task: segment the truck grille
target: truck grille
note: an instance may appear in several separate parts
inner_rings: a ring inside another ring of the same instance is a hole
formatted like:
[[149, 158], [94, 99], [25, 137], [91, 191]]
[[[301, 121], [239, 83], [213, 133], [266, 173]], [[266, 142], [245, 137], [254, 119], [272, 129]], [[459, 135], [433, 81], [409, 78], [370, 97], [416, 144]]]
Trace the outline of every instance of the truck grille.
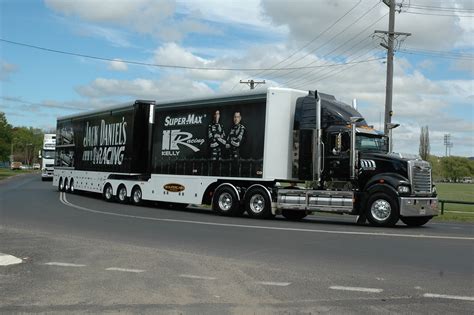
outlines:
[[429, 163], [424, 161], [410, 161], [411, 179], [412, 189], [414, 194], [430, 194], [432, 191], [432, 187], [431, 168]]

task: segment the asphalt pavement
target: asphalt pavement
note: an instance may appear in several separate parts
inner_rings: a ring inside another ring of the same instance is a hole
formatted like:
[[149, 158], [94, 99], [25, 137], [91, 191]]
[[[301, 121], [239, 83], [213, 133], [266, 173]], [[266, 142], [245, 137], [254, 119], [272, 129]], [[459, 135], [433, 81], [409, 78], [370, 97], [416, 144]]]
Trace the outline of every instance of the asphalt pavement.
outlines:
[[[278, 217], [273, 220], [254, 220], [246, 217], [232, 218], [216, 216], [208, 208], [190, 207], [184, 210], [167, 210], [151, 205], [140, 207], [105, 202], [98, 196], [86, 194], [67, 194], [57, 192], [50, 182], [41, 182], [39, 175], [25, 175], [0, 182], [0, 313], [62, 313], [67, 312], [86, 313], [253, 314], [376, 313], [471, 314], [474, 304], [474, 225], [458, 223], [429, 223], [424, 227], [410, 228], [400, 224], [393, 228], [378, 228], [357, 225], [352, 216], [312, 216], [300, 222], [291, 222]], [[20, 258], [22, 263], [2, 266], [2, 253]]]

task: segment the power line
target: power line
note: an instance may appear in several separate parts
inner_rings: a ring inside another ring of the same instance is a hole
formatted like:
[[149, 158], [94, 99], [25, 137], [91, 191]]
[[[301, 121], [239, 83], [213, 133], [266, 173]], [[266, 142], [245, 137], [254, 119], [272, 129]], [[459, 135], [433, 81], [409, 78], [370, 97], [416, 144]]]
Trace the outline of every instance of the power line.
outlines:
[[[362, 1], [363, 0], [359, 0], [355, 5], [344, 14], [336, 20], [336, 21], [323, 31], [317, 35], [307, 43], [296, 50], [288, 56], [270, 67], [272, 69], [277, 66], [290, 59], [297, 54], [297, 53], [310, 45], [318, 39], [337, 24], [345, 17], [357, 7]], [[262, 71], [251, 75], [253, 76], [251, 77], [256, 77], [266, 72], [267, 71]], [[232, 88], [230, 91], [232, 91], [240, 84], [238, 81]]]
[[[363, 47], [359, 48], [358, 47], [362, 45], [363, 46], [367, 46], [366, 41], [370, 39], [370, 35], [363, 40], [349, 47], [344, 51], [340, 53], [341, 55], [348, 51], [352, 50], [354, 52], [353, 53], [346, 56], [345, 55], [346, 60], [351, 56], [355, 54], [359, 49], [363, 49]], [[320, 73], [322, 71], [309, 71], [305, 73], [304, 73], [299, 76], [295, 78], [290, 79], [282, 83], [284, 85], [291, 83], [297, 82], [303, 80], [305, 80], [305, 78], [311, 77]], [[330, 61], [324, 61], [323, 65], [329, 62]], [[327, 56], [323, 56], [322, 58], [326, 57]]]
[[474, 10], [474, 9], [469, 9], [453, 7], [434, 6], [426, 5], [410, 4], [406, 7], [410, 8], [422, 10], [441, 11], [461, 12], [473, 12]]
[[[359, 64], [355, 63], [354, 64], [347, 67], [344, 67], [334, 68], [330, 70], [325, 73], [323, 72], [319, 73], [315, 73], [302, 82], [296, 83], [297, 81], [293, 82], [290, 86], [294, 87], [298, 86], [302, 86], [311, 83], [309, 82], [315, 83], [349, 70]], [[374, 45], [373, 43], [373, 47], [367, 51], [360, 54], [352, 60], [354, 60], [354, 61], [363, 57], [366, 55], [370, 55], [378, 46]], [[379, 57], [381, 58], [375, 58], [369, 59], [372, 61], [382, 60], [386, 58], [382, 57]], [[318, 74], [317, 78], [313, 78], [315, 77], [313, 76], [317, 74]]]
[[397, 50], [401, 53], [414, 55], [418, 55], [432, 57], [444, 58], [448, 59], [467, 60], [474, 60], [474, 55], [472, 54], [466, 54], [453, 52], [441, 51], [427, 50], [405, 49], [400, 49], [402, 50]]
[[[361, 3], [361, 0], [349, 10], [332, 24], [330, 26], [320, 33], [310, 41], [308, 43], [296, 50], [290, 55], [284, 59], [269, 68], [273, 68], [272, 69], [276, 66], [288, 60], [302, 50], [310, 45], [318, 39], [324, 34], [332, 28], [351, 12]], [[263, 73], [265, 72], [260, 72], [262, 73], [255, 74], [258, 75]]]
[[436, 16], [453, 17], [470, 17], [470, 18], [474, 17], [474, 15], [464, 15], [450, 14], [432, 13], [422, 12], [406, 11], [402, 11], [402, 13], [405, 13], [419, 15]]
[[[307, 66], [301, 67], [273, 68], [274, 69], [264, 68], [241, 68], [219, 67], [197, 67], [177, 65], [147, 63], [143, 62], [127, 60], [120, 60], [77, 53], [59, 50], [33, 45], [12, 41], [0, 38], [0, 41], [3, 42], [16, 45], [40, 50], [55, 53], [74, 56], [103, 61], [111, 61], [143, 66], [148, 66], [164, 68], [170, 68], [190, 70], [218, 71], [259, 71], [263, 70], [282, 71], [296, 70], [303, 69], [307, 69]], [[331, 64], [333, 65], [317, 66], [313, 66], [309, 68], [318, 68], [325, 67], [338, 66], [341, 64]]]
[[[290, 63], [289, 65], [291, 65], [303, 59], [312, 54], [321, 48], [325, 46], [331, 42], [346, 31], [352, 26], [358, 22], [363, 18], [378, 5], [381, 3], [379, 2], [378, 2], [363, 14], [357, 18], [354, 22], [351, 23], [323, 44], [312, 50], [302, 57], [299, 58]], [[278, 74], [271, 79], [273, 80], [282, 76], [282, 75]], [[310, 69], [309, 65], [314, 64], [315, 61], [314, 61], [304, 66]], [[293, 74], [294, 71], [289, 72]], [[299, 69], [295, 69], [295, 71], [297, 70]]]
[[[377, 23], [385, 17], [388, 13], [387, 13], [378, 19], [367, 26], [359, 32], [349, 40], [340, 45], [328, 53], [321, 57], [324, 58], [328, 56], [332, 53], [336, 51], [340, 48], [346, 45], [352, 41], [353, 41], [363, 34], [365, 31]], [[349, 47], [349, 48], [339, 54], [342, 54], [356, 47], [368, 39], [366, 37], [366, 39]], [[303, 79], [309, 75], [313, 74], [308, 72], [298, 79], [299, 80]], [[308, 64], [307, 63], [308, 68], [315, 63], [319, 61], [317, 60], [316, 60], [312, 62]], [[284, 82], [287, 83], [293, 81], [294, 79]], [[349, 57], [355, 53], [352, 53], [345, 57]], [[326, 61], [323, 65], [328, 63], [330, 61]], [[296, 71], [292, 71], [288, 73], [287, 74], [295, 72]]]

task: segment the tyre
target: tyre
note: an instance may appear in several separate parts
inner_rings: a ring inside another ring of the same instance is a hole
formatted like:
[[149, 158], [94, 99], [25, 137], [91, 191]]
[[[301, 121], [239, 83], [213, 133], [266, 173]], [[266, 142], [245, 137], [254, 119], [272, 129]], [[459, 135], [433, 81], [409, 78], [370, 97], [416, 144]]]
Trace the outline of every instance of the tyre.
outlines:
[[63, 191], [65, 192], [69, 192], [69, 183], [68, 178], [65, 178], [64, 180]]
[[63, 181], [62, 177], [59, 178], [58, 187], [58, 191], [62, 191], [63, 189]]
[[397, 200], [390, 195], [384, 192], [376, 193], [369, 197], [367, 204], [368, 208], [367, 209], [366, 216], [370, 223], [375, 226], [382, 226], [386, 227], [393, 226], [398, 222], [399, 218], [399, 208]]
[[140, 187], [137, 186], [133, 188], [131, 196], [131, 202], [135, 205], [141, 205], [143, 201], [142, 198], [142, 192]]
[[241, 215], [243, 211], [240, 209], [240, 205], [237, 194], [235, 192], [231, 187], [227, 186], [222, 187], [218, 188], [214, 195], [212, 207], [214, 211], [220, 215], [227, 216], [234, 216]]
[[127, 191], [126, 187], [122, 184], [121, 184], [118, 189], [117, 192], [117, 197], [120, 203], [126, 203], [128, 202]]
[[74, 181], [72, 177], [69, 182], [69, 191], [70, 193], [74, 193], [75, 192]]
[[260, 187], [255, 187], [246, 192], [244, 203], [245, 203], [245, 209], [250, 217], [254, 218], [263, 219], [267, 219], [273, 217], [271, 210], [271, 201], [268, 195], [268, 193], [264, 188]]
[[43, 181], [47, 180], [43, 177], [40, 179]]
[[112, 186], [110, 184], [106, 184], [103, 191], [103, 196], [105, 200], [109, 202], [112, 201], [113, 201], [114, 198]]
[[307, 215], [306, 211], [285, 210], [284, 210], [282, 212], [283, 217], [284, 217], [289, 220], [297, 221], [302, 219], [306, 217]]
[[402, 222], [409, 226], [415, 227], [424, 225], [425, 224], [430, 221], [433, 217], [434, 216], [425, 216], [423, 217], [402, 217], [400, 218]]

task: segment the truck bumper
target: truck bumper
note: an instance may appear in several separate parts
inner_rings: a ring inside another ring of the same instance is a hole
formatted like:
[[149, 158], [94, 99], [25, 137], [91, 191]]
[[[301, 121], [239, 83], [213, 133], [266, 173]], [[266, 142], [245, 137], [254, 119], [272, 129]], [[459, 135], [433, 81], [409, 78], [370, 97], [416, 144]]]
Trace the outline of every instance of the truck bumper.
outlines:
[[43, 179], [44, 178], [49, 178], [47, 179], [51, 178], [51, 180], [54, 176], [54, 171], [44, 171], [41, 174]]
[[400, 216], [407, 217], [430, 216], [435, 216], [439, 214], [438, 205], [438, 199], [435, 197], [399, 197], [400, 211]]

